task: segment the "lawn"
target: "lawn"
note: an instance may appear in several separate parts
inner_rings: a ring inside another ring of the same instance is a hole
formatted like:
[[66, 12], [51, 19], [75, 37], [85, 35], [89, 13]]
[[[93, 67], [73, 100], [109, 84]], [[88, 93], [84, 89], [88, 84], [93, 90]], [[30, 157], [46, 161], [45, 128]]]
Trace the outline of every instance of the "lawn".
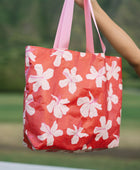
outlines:
[[124, 90], [123, 95], [122, 120], [121, 130], [120, 147], [119, 149], [114, 149], [102, 151], [97, 151], [90, 153], [79, 154], [65, 153], [57, 153], [35, 152], [29, 150], [25, 148], [22, 144], [22, 121], [23, 99], [23, 94], [0, 94], [0, 131], [1, 129], [0, 138], [0, 161], [18, 162], [36, 164], [57, 166], [61, 166], [92, 169], [103, 170], [132, 170], [132, 169], [136, 170], [140, 170], [140, 91], [136, 90]]

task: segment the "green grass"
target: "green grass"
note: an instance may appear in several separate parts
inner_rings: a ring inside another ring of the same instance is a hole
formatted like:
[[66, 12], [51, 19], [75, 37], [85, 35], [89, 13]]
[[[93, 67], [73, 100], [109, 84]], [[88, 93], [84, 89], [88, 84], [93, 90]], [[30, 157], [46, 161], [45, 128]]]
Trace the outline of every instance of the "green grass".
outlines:
[[0, 122], [14, 122], [12, 123], [22, 122], [23, 106], [23, 94], [8, 94], [10, 93], [2, 94], [4, 93], [0, 94]]
[[[12, 123], [10, 122], [17, 123], [22, 123], [23, 105], [23, 94], [0, 94], [0, 122], [7, 122]], [[128, 124], [140, 127], [139, 123], [140, 119], [140, 91], [136, 90], [124, 90], [123, 95], [122, 115], [122, 126]]]
[[126, 158], [121, 156], [120, 158], [116, 156], [109, 156], [95, 154], [81, 154], [61, 153], [46, 153], [42, 152], [22, 151], [23, 152], [15, 151], [8, 151], [9, 150], [2, 152], [1, 150], [0, 153], [0, 161], [1, 159], [3, 160], [12, 162], [16, 162], [33, 164], [50, 165], [57, 166], [81, 168], [86, 169], [107, 170], [139, 170], [140, 168], [140, 159]]
[[23, 94], [0, 94], [0, 127], [1, 131], [0, 136], [0, 161], [17, 162], [25, 163], [46, 165], [59, 166], [81, 168], [85, 169], [108, 170], [140, 170], [140, 139], [139, 135], [140, 133], [140, 91], [136, 90], [124, 90], [123, 93], [122, 121], [121, 132], [121, 140], [119, 149], [111, 150], [101, 151], [90, 153], [81, 154], [63, 153], [56, 153], [34, 152], [27, 149], [22, 146], [22, 125], [23, 103]]
[[122, 111], [122, 126], [126, 126], [131, 125], [133, 128], [133, 126], [138, 127], [140, 128], [140, 91], [138, 90], [124, 90], [123, 93]]

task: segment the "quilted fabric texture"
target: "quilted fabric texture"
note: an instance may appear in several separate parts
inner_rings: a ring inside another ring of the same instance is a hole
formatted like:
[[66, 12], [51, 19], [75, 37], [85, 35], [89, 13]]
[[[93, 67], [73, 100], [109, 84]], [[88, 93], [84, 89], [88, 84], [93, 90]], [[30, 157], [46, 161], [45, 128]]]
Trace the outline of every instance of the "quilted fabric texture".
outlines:
[[122, 81], [121, 62], [121, 58], [117, 57], [104, 56], [103, 52], [99, 54], [84, 53], [75, 51], [55, 49], [49, 49], [41, 47], [31, 46], [26, 46], [25, 67], [25, 71], [26, 85], [24, 95], [24, 141], [30, 149], [55, 151], [59, 150], [80, 151], [88, 151], [101, 148], [110, 148], [117, 147], [119, 144], [121, 112], [122, 98]]

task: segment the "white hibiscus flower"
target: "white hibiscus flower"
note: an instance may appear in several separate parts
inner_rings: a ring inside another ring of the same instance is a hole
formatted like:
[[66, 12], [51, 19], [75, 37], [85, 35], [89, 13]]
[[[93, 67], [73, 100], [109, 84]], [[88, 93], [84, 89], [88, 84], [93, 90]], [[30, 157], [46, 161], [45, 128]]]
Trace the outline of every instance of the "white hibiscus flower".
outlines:
[[119, 76], [118, 72], [122, 70], [121, 69], [118, 65], [117, 67], [117, 62], [116, 61], [112, 61], [112, 66], [109, 66], [106, 62], [106, 70], [108, 71], [107, 74], [107, 80], [110, 80], [113, 76], [114, 79], [118, 80]]
[[76, 91], [77, 90], [76, 83], [81, 82], [83, 80], [81, 76], [80, 75], [76, 75], [77, 69], [76, 67], [73, 67], [70, 72], [69, 69], [66, 68], [65, 70], [64, 68], [63, 75], [65, 75], [66, 79], [62, 80], [59, 81], [59, 86], [62, 88], [68, 85], [69, 87], [69, 92], [72, 94], [74, 94]]
[[58, 50], [51, 54], [51, 56], [56, 56], [55, 60], [53, 64], [55, 65], [53, 66], [59, 67], [61, 64], [61, 59], [64, 58], [66, 62], [67, 61], [71, 61], [72, 59], [72, 54], [68, 51], [63, 50], [59, 49]]
[[25, 120], [25, 112], [27, 111], [28, 114], [32, 116], [33, 115], [35, 114], [35, 109], [34, 108], [30, 106], [30, 102], [31, 103], [34, 101], [33, 96], [31, 93], [30, 95], [26, 96], [25, 99], [25, 107], [24, 114], [23, 115]]
[[57, 97], [59, 98], [55, 97], [57, 96], [51, 95], [55, 100], [52, 100], [50, 104], [46, 106], [48, 107], [47, 108], [49, 112], [50, 113], [54, 112], [53, 113], [56, 118], [62, 118], [62, 115], [66, 115], [69, 110], [70, 109], [66, 106], [64, 105], [69, 103], [71, 102], [67, 99], [61, 99], [61, 97]]
[[82, 106], [80, 109], [80, 113], [81, 113], [83, 117], [87, 117], [89, 116], [91, 118], [98, 116], [98, 114], [97, 109], [102, 110], [102, 108], [101, 104], [97, 103], [92, 94], [91, 93], [90, 91], [89, 94], [91, 98], [91, 101], [88, 97], [84, 97], [78, 98], [77, 103], [78, 107], [79, 106], [83, 105]]
[[118, 102], [118, 96], [114, 95], [113, 92], [112, 85], [110, 82], [109, 88], [107, 100], [108, 103], [107, 110], [110, 111], [112, 110], [112, 103], [117, 104]]
[[63, 131], [62, 130], [58, 130], [58, 124], [55, 122], [57, 121], [55, 121], [52, 126], [51, 128], [47, 125], [44, 123], [41, 124], [41, 126], [40, 130], [44, 132], [44, 134], [37, 136], [39, 140], [43, 141], [47, 139], [47, 146], [52, 146], [54, 142], [54, 137], [58, 137], [63, 135]]
[[42, 87], [43, 90], [49, 90], [50, 88], [49, 82], [47, 80], [53, 77], [54, 71], [55, 70], [48, 68], [50, 69], [48, 69], [44, 72], [43, 73], [43, 68], [41, 64], [36, 64], [34, 67], [36, 71], [37, 75], [31, 75], [29, 78], [28, 82], [30, 83], [34, 83], [33, 86], [33, 91], [36, 92], [38, 91], [39, 87]]
[[34, 63], [36, 58], [36, 57], [30, 50], [30, 46], [28, 46], [26, 47], [25, 56], [25, 61], [26, 67], [29, 67], [30, 63], [29, 65], [29, 61], [32, 60]]
[[74, 130], [69, 128], [67, 129], [67, 133], [69, 136], [73, 136], [71, 140], [71, 144], [77, 144], [79, 142], [79, 138], [90, 136], [86, 133], [81, 133], [83, 129], [81, 126], [79, 129], [73, 124], [74, 128]]
[[116, 139], [113, 140], [108, 146], [108, 148], [112, 148], [120, 146], [119, 145], [119, 136], [115, 135], [113, 135]]
[[108, 131], [112, 126], [112, 121], [110, 120], [109, 119], [106, 123], [106, 119], [103, 115], [100, 119], [101, 127], [95, 127], [94, 132], [92, 133], [97, 134], [95, 138], [95, 141], [99, 141], [99, 140], [102, 136], [103, 140], [104, 140], [108, 139], [109, 135], [108, 137]]
[[91, 66], [90, 70], [91, 74], [87, 74], [86, 77], [88, 79], [92, 80], [96, 79], [96, 86], [98, 87], [102, 87], [102, 81], [106, 82], [104, 81], [106, 81], [106, 77], [104, 76], [105, 72], [106, 74], [105, 67], [102, 68], [97, 72], [95, 68], [93, 67], [95, 66]]

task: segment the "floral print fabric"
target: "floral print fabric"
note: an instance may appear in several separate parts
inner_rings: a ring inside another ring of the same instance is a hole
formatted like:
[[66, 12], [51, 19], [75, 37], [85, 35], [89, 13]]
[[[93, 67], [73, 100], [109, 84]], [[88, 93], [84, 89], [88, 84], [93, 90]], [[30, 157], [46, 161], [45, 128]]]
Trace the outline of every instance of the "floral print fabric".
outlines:
[[121, 115], [122, 91], [121, 58], [117, 57], [106, 56], [102, 53], [96, 54], [86, 53], [74, 51], [58, 49], [49, 49], [41, 47], [31, 46], [27, 46], [25, 58], [25, 73], [26, 85], [24, 95], [24, 112], [23, 116], [24, 122], [24, 141], [31, 150], [42, 150], [55, 151], [59, 150], [80, 151], [91, 151], [98, 148], [109, 148], [118, 147], [119, 143]]

